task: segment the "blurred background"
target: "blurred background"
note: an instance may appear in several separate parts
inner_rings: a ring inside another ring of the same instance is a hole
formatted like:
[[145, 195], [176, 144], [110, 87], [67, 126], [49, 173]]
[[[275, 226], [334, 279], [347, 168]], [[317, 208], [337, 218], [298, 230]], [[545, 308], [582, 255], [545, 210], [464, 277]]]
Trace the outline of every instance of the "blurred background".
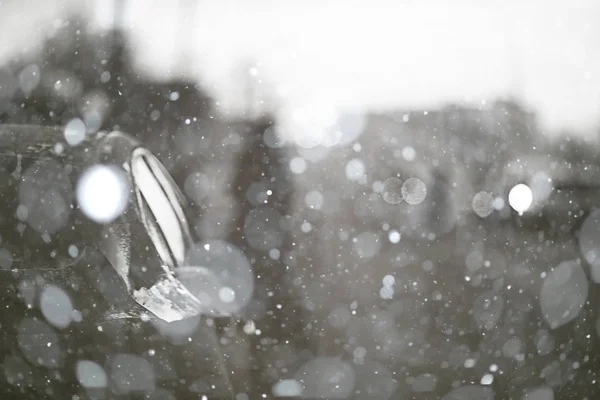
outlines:
[[40, 207], [46, 211], [11, 220], [18, 203], [23, 205], [22, 182], [6, 164], [4, 199], [19, 198], [14, 204], [5, 200], [0, 262], [7, 275], [5, 302], [13, 307], [0, 318], [4, 379], [0, 390], [13, 398], [257, 399], [262, 398], [429, 399], [597, 399], [600, 331], [596, 285], [600, 280], [599, 151], [600, 93], [600, 4], [593, 1], [438, 1], [273, 1], [111, 0], [3, 1], [0, 5], [0, 122], [64, 127], [67, 144], [76, 150], [74, 139], [105, 130], [121, 130], [135, 136], [156, 153], [192, 205], [190, 223], [197, 239], [195, 255], [235, 294], [229, 301], [215, 300], [234, 314], [230, 319], [206, 315], [172, 324], [157, 321], [98, 321], [99, 316], [125, 306], [127, 295], [107, 264], [95, 259], [70, 268], [79, 284], [32, 269], [34, 249], [42, 239], [46, 250], [70, 253], [79, 239], [39, 221], [56, 218], [52, 201]]
[[[559, 1], [529, 1], [524, 4], [495, 0], [476, 2], [462, 0], [447, 4], [443, 1], [349, 2], [328, 1], [302, 5], [292, 1], [212, 2], [186, 1], [59, 1], [47, 1], [3, 2], [1, 58], [5, 60], [20, 54], [31, 54], [71, 16], [86, 19], [86, 32], [122, 28], [131, 49], [130, 61], [139, 74], [161, 80], [182, 76], [198, 82], [227, 109], [238, 112], [249, 107], [291, 110], [317, 104], [336, 110], [394, 109], [400, 107], [432, 108], [448, 102], [464, 102], [477, 108], [494, 97], [512, 97], [538, 112], [544, 128], [551, 132], [567, 127], [589, 131], [597, 128], [598, 79], [597, 74], [600, 52], [597, 48], [599, 4], [590, 0], [578, 0], [569, 4]], [[27, 35], [17, 33], [27, 28]]]

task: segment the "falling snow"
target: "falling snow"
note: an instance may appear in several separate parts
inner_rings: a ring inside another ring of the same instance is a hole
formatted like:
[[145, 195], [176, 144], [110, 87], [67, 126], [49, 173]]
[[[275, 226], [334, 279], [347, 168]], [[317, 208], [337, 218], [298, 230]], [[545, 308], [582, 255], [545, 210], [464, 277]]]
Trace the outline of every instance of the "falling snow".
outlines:
[[[192, 36], [197, 17], [185, 2], [165, 8], [156, 20], [146, 6], [147, 19], [167, 33], [177, 17], [178, 35], [149, 34], [133, 14], [122, 32], [118, 8], [95, 7], [89, 16], [52, 18], [48, 26], [33, 24], [47, 42], [0, 66], [0, 122], [0, 162], [0, 273], [2, 277], [2, 340], [0, 397], [60, 398], [229, 399], [241, 400], [277, 398], [386, 400], [420, 398], [448, 400], [542, 400], [599, 398], [596, 355], [600, 341], [600, 317], [595, 284], [600, 283], [600, 170], [596, 140], [574, 131], [559, 132], [538, 122], [535, 101], [527, 105], [472, 93], [435, 105], [417, 99], [402, 106], [362, 108], [361, 97], [372, 96], [369, 77], [351, 77], [365, 87], [354, 94], [343, 72], [353, 65], [338, 63], [329, 67], [319, 53], [307, 71], [297, 61], [299, 49], [291, 45], [275, 57], [248, 57], [232, 67], [199, 68], [178, 42]], [[267, 25], [307, 33], [320, 19], [305, 24], [303, 11]], [[574, 65], [593, 71], [584, 46], [557, 42]], [[332, 51], [345, 46], [345, 29], [318, 38]], [[297, 85], [308, 72], [329, 89], [310, 94]], [[436, 31], [437, 5], [417, 6], [425, 11], [419, 23]], [[231, 82], [231, 95], [244, 103], [240, 110], [220, 95], [219, 80]], [[262, 32], [253, 13], [236, 19], [237, 10], [229, 20], [254, 24], [241, 38]], [[464, 17], [481, 25], [470, 34], [494, 27], [466, 8]], [[316, 77], [323, 68], [335, 68], [338, 78], [326, 85]], [[335, 9], [362, 32], [374, 30], [344, 11]], [[279, 62], [293, 67], [292, 74], [273, 75]], [[579, 27], [593, 38], [594, 18]], [[416, 56], [414, 51], [393, 45], [388, 51]], [[439, 89], [439, 80], [430, 75], [424, 88]], [[380, 21], [373, 26], [411, 26], [395, 17], [395, 25]], [[464, 59], [439, 55], [443, 66]], [[187, 47], [198, 48], [217, 41], [190, 41]], [[158, 44], [158, 37], [175, 37], [169, 47]], [[149, 58], [146, 47], [170, 53]], [[512, 41], [540, 47], [520, 34]], [[593, 88], [594, 74], [585, 71], [587, 89]], [[373, 57], [354, 51], [358, 63]], [[27, 38], [31, 23], [19, 23]], [[158, 64], [170, 71], [165, 75], [153, 70]], [[550, 22], [563, 31], [564, 20]], [[9, 13], [19, 20], [18, 5]], [[211, 20], [209, 9], [198, 14]], [[376, 53], [387, 46], [371, 46]]]

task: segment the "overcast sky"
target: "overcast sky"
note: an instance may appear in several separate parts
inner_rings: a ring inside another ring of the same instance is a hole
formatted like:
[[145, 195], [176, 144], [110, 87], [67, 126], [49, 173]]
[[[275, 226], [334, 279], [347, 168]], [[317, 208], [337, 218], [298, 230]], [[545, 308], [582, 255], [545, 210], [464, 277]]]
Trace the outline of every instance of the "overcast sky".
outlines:
[[[250, 80], [255, 80], [257, 89], [273, 94], [282, 108], [357, 109], [408, 107], [428, 108], [450, 101], [465, 101], [475, 104], [495, 96], [518, 96], [537, 112], [546, 127], [555, 131], [564, 127], [584, 130], [596, 127], [600, 120], [600, 1], [529, 1], [525, 6], [514, 0], [449, 1], [433, 0], [410, 1], [368, 0], [362, 1], [223, 0], [216, 2], [160, 0], [129, 0], [124, 26], [130, 30], [138, 66], [155, 76], [183, 72], [202, 76], [203, 81], [224, 105], [236, 107], [248, 99], [244, 89]], [[25, 46], [40, 40], [46, 26], [68, 9], [76, 8], [90, 16], [101, 26], [110, 14], [110, 1], [27, 1], [0, 4], [0, 58], [6, 58]], [[186, 31], [196, 36], [182, 47], [180, 39]], [[174, 4], [188, 4], [182, 13]]]

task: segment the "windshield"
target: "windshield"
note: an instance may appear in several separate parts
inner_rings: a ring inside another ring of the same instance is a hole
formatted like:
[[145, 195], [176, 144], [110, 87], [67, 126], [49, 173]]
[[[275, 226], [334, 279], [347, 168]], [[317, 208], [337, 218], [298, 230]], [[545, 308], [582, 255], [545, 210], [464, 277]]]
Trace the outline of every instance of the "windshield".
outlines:
[[342, 399], [543, 400], [600, 398], [597, 379], [600, 320], [597, 285], [600, 281], [600, 181], [598, 84], [600, 3], [530, 2], [521, 6], [510, 2], [372, 1], [283, 2], [248, 1], [202, 2], [68, 1], [0, 3], [0, 308], [0, 398], [23, 399]]

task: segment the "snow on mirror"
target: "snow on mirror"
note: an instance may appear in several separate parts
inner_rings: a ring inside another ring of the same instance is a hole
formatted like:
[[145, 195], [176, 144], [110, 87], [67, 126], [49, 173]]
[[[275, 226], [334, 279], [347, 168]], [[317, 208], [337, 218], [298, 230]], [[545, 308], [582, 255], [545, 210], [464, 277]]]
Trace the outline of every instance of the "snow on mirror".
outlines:
[[523, 184], [517, 184], [509, 191], [508, 200], [510, 206], [516, 211], [520, 214], [522, 214], [529, 209], [533, 201], [533, 194], [531, 190], [527, 185]]
[[41, 78], [41, 71], [38, 65], [34, 64], [28, 64], [19, 74], [19, 83], [21, 90], [25, 93], [29, 94], [37, 87], [40, 82]]
[[366, 171], [365, 169], [365, 165], [363, 161], [357, 158], [351, 160], [346, 164], [345, 171], [346, 178], [351, 181], [361, 181], [365, 176]]
[[301, 397], [303, 391], [303, 387], [297, 380], [293, 379], [285, 379], [278, 382], [273, 386], [272, 391], [273, 395], [277, 397]]
[[588, 281], [585, 273], [581, 265], [576, 261], [564, 261], [554, 268], [550, 270], [543, 282], [539, 297], [542, 312], [543, 316], [550, 327], [554, 329], [566, 324], [576, 318], [584, 306], [588, 296]]
[[292, 172], [296, 174], [301, 174], [305, 172], [307, 168], [307, 164], [305, 159], [301, 157], [295, 157], [291, 159], [289, 163], [289, 167]]
[[250, 263], [242, 251], [234, 245], [220, 240], [211, 240], [194, 245], [190, 248], [186, 257], [186, 265], [174, 270], [177, 277], [203, 305], [206, 313], [216, 315], [230, 315], [238, 313], [251, 299], [254, 289], [254, 277]]
[[356, 377], [353, 367], [349, 364], [339, 359], [328, 357], [320, 357], [307, 362], [294, 374], [295, 380], [299, 382], [303, 388], [301, 395], [304, 399], [347, 398], [352, 394], [355, 385]]
[[459, 387], [453, 390], [449, 393], [443, 396], [441, 400], [494, 400], [495, 398], [494, 393], [492, 389], [488, 387], [482, 386], [470, 385], [472, 386], [465, 386]]
[[540, 388], [531, 389], [527, 390], [521, 398], [521, 400], [555, 400], [554, 392], [552, 388], [548, 387], [538, 387]]
[[[380, 363], [375, 361], [370, 361], [369, 357], [365, 357], [366, 354], [356, 354], [354, 369], [356, 379], [354, 389], [354, 394], [353, 398], [358, 398], [366, 400], [394, 400], [397, 389], [405, 386], [399, 384], [394, 375], [389, 369]], [[410, 378], [406, 378], [406, 385], [410, 384]], [[363, 348], [358, 348], [355, 350], [363, 350], [361, 353], [365, 353]]]
[[281, 246], [283, 242], [283, 232], [281, 227], [283, 218], [281, 214], [273, 208], [268, 206], [262, 206], [253, 209], [245, 216], [243, 230], [249, 245], [258, 250], [267, 251]]
[[380, 252], [381, 246], [382, 241], [379, 235], [373, 232], [363, 232], [353, 239], [353, 243], [355, 252], [359, 259], [368, 259], [372, 258]]
[[401, 191], [402, 197], [408, 204], [413, 205], [417, 205], [421, 203], [425, 200], [427, 193], [427, 189], [425, 183], [421, 180], [417, 178], [409, 178], [402, 184]]
[[189, 338], [193, 336], [196, 331], [198, 330], [202, 315], [195, 316], [172, 322], [168, 322], [158, 319], [152, 319], [151, 323], [157, 330], [162, 335], [170, 342], [177, 345], [182, 345], [189, 342]]
[[72, 321], [74, 310], [70, 297], [63, 290], [58, 287], [53, 285], [49, 285], [43, 289], [40, 298], [40, 307], [43, 315], [50, 324], [57, 328], [63, 329], [68, 327]]
[[412, 384], [412, 388], [414, 392], [432, 392], [435, 388], [438, 380], [436, 376], [428, 373], [424, 373], [414, 378]]
[[479, 327], [487, 330], [491, 330], [499, 320], [502, 314], [504, 307], [504, 299], [501, 294], [490, 291], [482, 293], [478, 296], [473, 305], [473, 316]]
[[36, 162], [24, 172], [20, 180], [19, 193], [19, 199], [20, 203], [17, 209], [17, 218], [28, 223], [34, 229], [40, 233], [54, 234], [66, 225], [70, 214], [70, 207], [73, 197], [73, 188], [64, 166], [53, 160], [41, 160]]
[[545, 201], [549, 197], [553, 190], [553, 183], [552, 178], [542, 171], [537, 171], [532, 177], [529, 185], [532, 193], [533, 200], [537, 202], [537, 203]]
[[324, 197], [322, 193], [319, 191], [313, 190], [309, 192], [308, 192], [305, 197], [305, 203], [309, 208], [317, 210], [321, 210], [322, 207], [324, 202]]
[[489, 386], [490, 385], [493, 383], [494, 378], [492, 374], [487, 374], [483, 375], [480, 381], [480, 384], [483, 385]]
[[579, 246], [581, 253], [591, 268], [591, 279], [596, 283], [600, 283], [600, 210], [594, 210], [586, 217], [579, 233]]
[[8, 356], [4, 358], [2, 365], [4, 372], [4, 376], [7, 382], [12, 385], [25, 387], [31, 385], [34, 380], [32, 369], [26, 361], [16, 356]]
[[65, 139], [70, 146], [76, 146], [80, 144], [85, 139], [86, 131], [86, 127], [84, 122], [80, 118], [76, 118], [69, 121], [65, 127], [64, 132]]
[[494, 210], [494, 199], [492, 195], [487, 192], [483, 191], [476, 194], [473, 198], [472, 202], [472, 206], [473, 210], [479, 217], [484, 218], [488, 217]]
[[83, 213], [92, 220], [98, 223], [104, 224], [112, 222], [124, 212], [128, 203], [130, 190], [128, 180], [124, 172], [115, 166], [103, 165], [99, 164], [88, 168], [82, 175], [79, 180], [76, 191], [78, 203]]
[[22, 353], [30, 364], [34, 366], [39, 366], [47, 368], [59, 368], [63, 366], [66, 355], [61, 347], [60, 339], [57, 334], [49, 325], [31, 318], [24, 318], [17, 327], [18, 343]]
[[95, 362], [87, 360], [79, 360], [76, 365], [76, 376], [80, 384], [84, 387], [90, 389], [96, 389], [103, 388], [107, 387], [108, 383], [108, 378], [104, 370], [100, 365]]
[[398, 178], [394, 177], [390, 177], [383, 182], [383, 188], [381, 189], [382, 197], [385, 202], [389, 204], [398, 204], [403, 201], [402, 188], [403, 182]]
[[156, 386], [156, 380], [154, 370], [151, 364], [145, 358], [132, 354], [116, 354], [112, 359], [110, 363], [110, 377], [115, 386], [115, 391], [121, 394], [152, 391]]
[[416, 157], [416, 153], [415, 149], [411, 146], [407, 146], [402, 149], [402, 156], [405, 161], [414, 161]]
[[401, 233], [394, 229], [393, 229], [388, 232], [388, 237], [389, 241], [393, 244], [396, 244], [400, 242], [401, 238]]

